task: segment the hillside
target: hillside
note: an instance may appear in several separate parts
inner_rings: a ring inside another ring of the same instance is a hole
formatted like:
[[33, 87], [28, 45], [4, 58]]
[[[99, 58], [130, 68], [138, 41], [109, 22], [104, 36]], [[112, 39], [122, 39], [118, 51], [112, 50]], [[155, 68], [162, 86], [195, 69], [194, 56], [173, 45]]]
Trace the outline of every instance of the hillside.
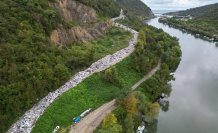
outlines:
[[[199, 33], [202, 38], [209, 40], [217, 41], [218, 39], [218, 3], [214, 4], [190, 9], [183, 11], [167, 13], [164, 15], [171, 15], [175, 17], [171, 18], [161, 18], [160, 21], [161, 22], [169, 24], [175, 26], [179, 28], [185, 29], [192, 33], [196, 34], [198, 36]], [[191, 16], [192, 18], [193, 19], [188, 19], [184, 16]], [[185, 18], [180, 18], [183, 17]]]
[[166, 15], [171, 15], [186, 16], [190, 15], [196, 19], [203, 19], [214, 20], [218, 20], [218, 3], [214, 4], [213, 4], [199, 7], [195, 8], [188, 9], [183, 11], [174, 12], [166, 13]]
[[[0, 5], [0, 87], [0, 132], [5, 132], [13, 122], [19, 118], [22, 114], [50, 92], [55, 90], [62, 85], [74, 74], [79, 70], [85, 68], [98, 59], [114, 52], [126, 46], [127, 42], [130, 37], [129, 33], [117, 28], [112, 28], [110, 23], [108, 20], [112, 17], [119, 15], [120, 6], [125, 7], [125, 5], [120, 4], [118, 5], [115, 1], [107, 0], [61, 0], [57, 1], [53, 0], [1, 0]], [[116, 47], [110, 48], [115, 45], [118, 45]], [[129, 11], [132, 14], [137, 13]]]
[[136, 17], [141, 20], [145, 20], [143, 19], [154, 17], [154, 15], [150, 8], [140, 0], [103, 0], [105, 1], [97, 0], [75, 0], [94, 8], [99, 14], [108, 15], [106, 16], [114, 17], [118, 15], [121, 8], [124, 9], [127, 15], [132, 17]]
[[140, 0], [116, 0], [116, 1], [120, 6], [121, 7], [128, 13], [129, 11], [130, 15], [135, 15], [141, 20], [147, 19], [153, 17], [154, 17], [154, 15], [149, 7], [146, 5]]

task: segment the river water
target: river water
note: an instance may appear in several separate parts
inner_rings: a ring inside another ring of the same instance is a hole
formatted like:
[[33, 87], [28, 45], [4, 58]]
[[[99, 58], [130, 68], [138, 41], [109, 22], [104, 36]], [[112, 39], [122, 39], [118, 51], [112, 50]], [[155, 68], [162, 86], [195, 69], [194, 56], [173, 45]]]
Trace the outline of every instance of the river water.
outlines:
[[180, 45], [182, 50], [182, 59], [180, 64], [175, 74], [176, 81], [172, 81], [172, 90], [173, 90], [169, 99], [170, 104], [168, 112], [161, 112], [157, 123], [157, 130], [153, 133], [218, 133], [218, 47], [213, 43], [196, 38], [190, 34], [184, 33], [177, 29], [172, 28], [166, 25], [162, 24], [158, 22], [158, 17], [147, 21], [148, 24], [158, 28], [162, 28], [166, 32], [173, 36], [176, 36], [179, 40]]

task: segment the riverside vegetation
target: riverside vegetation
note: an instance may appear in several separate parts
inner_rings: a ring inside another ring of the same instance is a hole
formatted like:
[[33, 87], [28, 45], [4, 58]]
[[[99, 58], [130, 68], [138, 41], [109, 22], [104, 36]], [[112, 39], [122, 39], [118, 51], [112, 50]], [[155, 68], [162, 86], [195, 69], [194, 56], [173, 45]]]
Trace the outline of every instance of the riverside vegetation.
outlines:
[[218, 41], [218, 3], [215, 4], [209, 5], [208, 5], [196, 8], [194, 8], [183, 11], [168, 13], [165, 15], [182, 16], [186, 16], [190, 15], [194, 18], [187, 20], [179, 19], [176, 17], [164, 19], [160, 19], [160, 22], [166, 23], [177, 27], [180, 28], [185, 29], [193, 33], [197, 34], [201, 34], [202, 36], [206, 36], [217, 41]]
[[[99, 133], [107, 133], [111, 132], [118, 133], [131, 133], [136, 131], [138, 126], [141, 125], [142, 120], [150, 125], [154, 124], [157, 117], [158, 117], [160, 108], [164, 111], [166, 111], [168, 107], [161, 106], [157, 101], [159, 97], [163, 94], [170, 97], [171, 90], [171, 86], [167, 83], [172, 80], [173, 80], [173, 76], [169, 74], [175, 71], [180, 61], [181, 52], [176, 38], [172, 38], [161, 30], [151, 27], [141, 30], [139, 35], [138, 44], [136, 45], [136, 49], [133, 55], [130, 57], [134, 59], [135, 65], [131, 68], [141, 73], [147, 73], [153, 67], [152, 63], [156, 64], [159, 59], [162, 63], [161, 68], [154, 76], [146, 81], [139, 87], [137, 91], [133, 92], [128, 92], [124, 93], [118, 98], [117, 103], [117, 107], [113, 113], [109, 114], [103, 121], [99, 128], [94, 132]], [[149, 129], [149, 125], [147, 131], [152, 133], [152, 129]]]

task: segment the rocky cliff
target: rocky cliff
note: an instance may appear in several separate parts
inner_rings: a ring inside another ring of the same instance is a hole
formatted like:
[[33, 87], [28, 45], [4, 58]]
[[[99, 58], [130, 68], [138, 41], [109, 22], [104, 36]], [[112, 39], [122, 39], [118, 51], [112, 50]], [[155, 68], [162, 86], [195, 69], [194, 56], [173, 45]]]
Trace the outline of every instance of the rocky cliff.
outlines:
[[111, 27], [111, 22], [109, 21], [106, 22], [94, 24], [96, 25], [90, 28], [85, 27], [81, 26], [77, 26], [73, 28], [69, 29], [65, 29], [62, 25], [56, 30], [54, 30], [51, 34], [50, 38], [53, 43], [58, 44], [63, 44], [80, 43], [86, 43], [92, 40], [104, 35], [104, 34], [107, 29], [107, 28]]
[[[63, 20], [67, 23], [73, 22], [77, 22], [79, 25], [73, 27], [69, 29], [64, 28], [64, 26], [60, 25], [57, 29], [52, 32], [50, 38], [51, 42], [57, 44], [61, 45], [65, 45], [73, 43], [86, 43], [100, 36], [104, 35], [105, 32], [107, 28], [111, 27], [111, 22], [109, 21], [105, 22], [97, 23], [97, 19], [98, 19], [96, 12], [93, 8], [89, 7], [78, 2], [73, 0], [58, 0], [60, 1], [53, 3], [49, 3], [51, 4], [49, 5], [58, 10], [58, 11], [63, 18]], [[92, 23], [96, 23], [94, 25], [90, 24]]]
[[50, 6], [58, 10], [60, 14], [63, 18], [65, 22], [76, 21], [78, 21], [83, 24], [87, 23], [94, 22], [97, 20], [97, 16], [96, 11], [92, 8], [84, 5], [80, 3], [73, 0], [60, 0], [54, 3], [50, 3]]

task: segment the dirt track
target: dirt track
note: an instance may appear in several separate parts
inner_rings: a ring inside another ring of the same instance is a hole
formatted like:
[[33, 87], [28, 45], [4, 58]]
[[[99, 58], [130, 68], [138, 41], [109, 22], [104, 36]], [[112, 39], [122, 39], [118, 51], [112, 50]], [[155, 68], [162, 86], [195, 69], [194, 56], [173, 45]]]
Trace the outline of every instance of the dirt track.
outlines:
[[78, 123], [78, 124], [71, 128], [70, 133], [92, 133], [98, 126], [107, 114], [114, 110], [115, 106], [115, 100], [113, 100], [103, 105], [94, 111], [89, 114]]
[[153, 69], [145, 76], [139, 81], [134, 85], [132, 86], [131, 90], [134, 90], [144, 82], [156, 73], [157, 69], [158, 71], [161, 65], [160, 60], [158, 64], [154, 69]]

